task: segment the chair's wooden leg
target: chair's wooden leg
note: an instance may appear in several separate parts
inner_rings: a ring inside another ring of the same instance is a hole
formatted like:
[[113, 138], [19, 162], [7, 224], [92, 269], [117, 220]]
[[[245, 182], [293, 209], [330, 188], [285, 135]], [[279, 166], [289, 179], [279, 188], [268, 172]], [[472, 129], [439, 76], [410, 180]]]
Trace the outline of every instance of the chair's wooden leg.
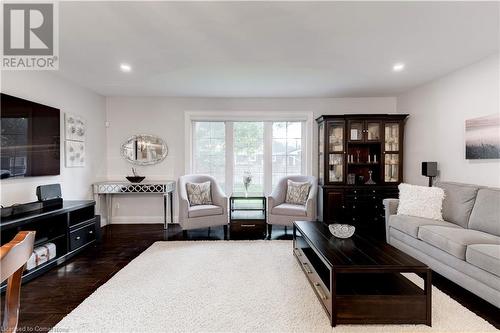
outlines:
[[4, 317], [1, 332], [9, 332], [7, 333], [15, 332], [17, 328], [19, 312], [20, 300], [20, 293], [22, 274], [25, 266], [21, 266], [13, 275], [9, 277], [6, 291], [5, 304]]
[[267, 236], [269, 240], [271, 239], [272, 231], [272, 224], [268, 224], [267, 227], [267, 231], [268, 235]]
[[224, 240], [228, 240], [228, 226], [226, 225], [223, 226], [224, 234]]

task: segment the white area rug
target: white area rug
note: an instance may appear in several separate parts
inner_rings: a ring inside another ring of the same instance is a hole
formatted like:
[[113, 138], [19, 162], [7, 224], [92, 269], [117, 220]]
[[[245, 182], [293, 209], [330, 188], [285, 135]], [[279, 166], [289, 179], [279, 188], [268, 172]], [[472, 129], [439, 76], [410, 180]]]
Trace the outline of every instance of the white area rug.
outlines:
[[[80, 332], [390, 332], [495, 332], [495, 328], [438, 290], [433, 287], [433, 328], [422, 325], [340, 325], [333, 329], [330, 325], [326, 315], [292, 253], [292, 241], [232, 241], [158, 242], [154, 244], [97, 290], [56, 326], [53, 331]], [[413, 275], [411, 279], [420, 284], [421, 279]]]

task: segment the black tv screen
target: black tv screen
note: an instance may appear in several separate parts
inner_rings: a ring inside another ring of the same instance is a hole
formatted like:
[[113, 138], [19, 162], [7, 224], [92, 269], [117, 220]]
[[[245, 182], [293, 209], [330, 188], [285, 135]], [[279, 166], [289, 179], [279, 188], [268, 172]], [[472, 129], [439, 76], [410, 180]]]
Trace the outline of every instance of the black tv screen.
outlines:
[[60, 110], [55, 108], [33, 102], [5, 94], [0, 94], [1, 110], [1, 149], [0, 153], [1, 163], [1, 178], [23, 177], [56, 175], [60, 175]]

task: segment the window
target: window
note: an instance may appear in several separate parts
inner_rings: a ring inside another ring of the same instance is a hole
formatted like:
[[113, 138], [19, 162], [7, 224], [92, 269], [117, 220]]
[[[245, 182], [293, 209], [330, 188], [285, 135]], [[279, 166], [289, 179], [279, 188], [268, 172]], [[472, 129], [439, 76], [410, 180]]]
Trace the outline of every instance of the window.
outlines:
[[193, 173], [204, 174], [208, 174], [214, 176], [220, 185], [225, 188], [225, 122], [193, 122]]
[[217, 121], [191, 120], [192, 127], [191, 149], [192, 153], [189, 172], [210, 174], [214, 176], [227, 193], [244, 191], [243, 176], [249, 171], [253, 177], [249, 192], [263, 192], [268, 195], [281, 177], [293, 174], [306, 174], [306, 167], [304, 149], [306, 141], [306, 122], [302, 120], [296, 121], [273, 121], [269, 120], [259, 121], [249, 121], [244, 120], [225, 121], [220, 119], [223, 117], [216, 117]]
[[235, 192], [244, 192], [243, 177], [246, 172], [250, 172], [252, 176], [252, 181], [248, 192], [264, 192], [264, 122], [235, 122], [233, 125], [233, 156], [234, 161], [233, 178], [233, 188]]
[[302, 174], [302, 122], [272, 122], [272, 187], [274, 188], [280, 178], [287, 175], [293, 175]]

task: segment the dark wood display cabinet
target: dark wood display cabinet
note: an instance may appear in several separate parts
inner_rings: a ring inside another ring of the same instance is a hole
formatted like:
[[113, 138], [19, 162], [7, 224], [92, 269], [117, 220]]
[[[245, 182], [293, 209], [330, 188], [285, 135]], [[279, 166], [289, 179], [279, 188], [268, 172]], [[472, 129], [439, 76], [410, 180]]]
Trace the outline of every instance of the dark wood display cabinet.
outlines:
[[403, 149], [404, 127], [407, 114], [356, 114], [354, 115], [333, 115], [318, 117], [317, 122], [319, 127], [318, 150], [318, 175], [320, 188], [318, 211], [320, 220], [326, 223], [348, 223], [360, 227], [373, 227], [383, 222], [384, 214], [382, 202], [383, 198], [397, 197], [398, 193], [397, 187], [403, 179]]

